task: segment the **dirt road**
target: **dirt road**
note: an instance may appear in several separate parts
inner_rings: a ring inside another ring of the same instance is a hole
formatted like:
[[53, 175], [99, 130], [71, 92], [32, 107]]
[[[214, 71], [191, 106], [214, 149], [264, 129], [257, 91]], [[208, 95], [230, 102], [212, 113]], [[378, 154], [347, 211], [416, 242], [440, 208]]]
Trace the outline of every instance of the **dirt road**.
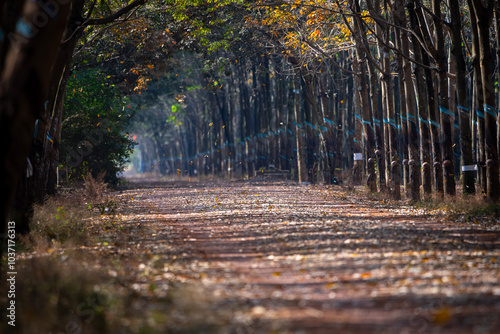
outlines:
[[167, 182], [143, 184], [137, 189], [124, 191], [114, 196], [118, 203], [118, 223], [99, 235], [110, 258], [121, 261], [120, 269], [111, 274], [130, 278], [124, 282], [154, 303], [170, 294], [172, 283], [183, 287], [175, 297], [178, 317], [194, 323], [192, 332], [209, 333], [221, 327], [236, 333], [500, 333], [500, 233], [498, 223], [453, 221], [401, 204], [389, 205], [382, 201], [362, 201], [359, 196], [350, 196], [334, 187], [298, 186], [290, 182], [266, 182], [262, 180], [251, 182], [210, 183], [188, 182]]

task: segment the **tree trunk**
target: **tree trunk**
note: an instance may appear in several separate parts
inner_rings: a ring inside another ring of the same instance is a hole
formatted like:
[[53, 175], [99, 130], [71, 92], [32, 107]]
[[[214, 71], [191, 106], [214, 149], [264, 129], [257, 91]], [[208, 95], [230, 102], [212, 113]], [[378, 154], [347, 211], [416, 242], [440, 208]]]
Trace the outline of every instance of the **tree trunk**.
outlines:
[[[10, 32], [8, 27], [2, 26], [3, 32], [9, 32], [2, 42], [1, 53], [6, 56], [1, 64], [0, 81], [0, 134], [3, 144], [0, 149], [0, 187], [3, 200], [0, 215], [2, 220], [0, 233], [4, 233], [15, 191], [22, 172], [26, 172], [26, 157], [29, 150], [35, 126], [35, 120], [42, 116], [45, 102], [49, 97], [49, 88], [52, 68], [57, 58], [60, 42], [67, 22], [70, 4], [60, 4], [58, 14], [51, 17], [47, 16], [47, 24], [39, 27], [34, 23], [37, 13], [45, 13], [40, 2], [23, 2], [22, 19], [27, 25], [27, 29], [23, 31]], [[17, 223], [16, 228], [19, 233], [28, 229], [18, 217], [26, 216], [20, 211], [12, 212], [12, 217]]]
[[[415, 103], [415, 94], [411, 70], [411, 63], [407, 60], [404, 61], [404, 83], [406, 95], [407, 117], [409, 152], [409, 157], [408, 164], [410, 180], [410, 199], [417, 202], [420, 198], [420, 176], [419, 139], [417, 124], [417, 115]], [[409, 57], [409, 51], [408, 34], [404, 29], [401, 33], [401, 47], [405, 57]], [[406, 23], [406, 17], [401, 9], [399, 16], [402, 24]]]
[[[364, 43], [366, 51], [368, 44], [366, 38], [365, 39], [366, 33], [361, 19], [357, 14], [354, 17], [355, 22], [354, 24], [355, 30], [362, 42], [356, 44], [356, 49], [357, 75], [356, 80], [358, 88], [359, 99], [360, 103], [358, 111], [359, 115], [355, 115], [357, 119], [361, 124], [364, 136], [364, 148], [363, 157], [367, 163], [367, 185], [370, 192], [376, 192], [377, 190], [375, 171], [375, 166], [373, 160], [374, 156], [374, 130], [372, 124], [370, 112], [370, 103], [368, 89], [369, 86], [367, 80], [367, 56], [360, 44]], [[359, 0], [355, 0], [355, 13], [360, 12]], [[368, 163], [371, 158], [372, 162]]]
[[439, 87], [439, 108], [441, 115], [441, 136], [443, 160], [444, 186], [445, 195], [453, 196], [456, 194], [454, 173], [455, 171], [454, 165], [453, 136], [454, 111], [450, 109], [450, 104], [448, 92], [447, 63], [447, 57], [445, 51], [442, 25], [440, 21], [441, 17], [441, 0], [433, 0], [433, 8], [435, 16], [434, 22], [436, 38], [436, 57], [438, 77]]
[[305, 159], [305, 149], [304, 144], [302, 123], [301, 102], [300, 86], [296, 80], [293, 81], [294, 87], [294, 110], [295, 126], [296, 126], [295, 130], [297, 157], [296, 156], [297, 166], [298, 181], [300, 185], [301, 184], [307, 181], [307, 173]]
[[472, 137], [470, 123], [470, 112], [467, 106], [466, 77], [465, 79], [466, 67], [462, 48], [461, 23], [460, 8], [457, 1], [449, 0], [448, 2], [450, 9], [451, 23], [452, 52], [455, 62], [455, 80], [457, 100], [457, 104], [459, 115], [460, 137], [460, 147], [461, 157], [463, 194], [471, 194], [475, 193], [474, 176], [474, 169], [472, 151]]
[[485, 145], [486, 167], [487, 196], [490, 201], [498, 201], [500, 192], [498, 153], [497, 148], [497, 133], [496, 122], [497, 114], [495, 108], [495, 99], [494, 86], [492, 78], [492, 68], [491, 64], [492, 60], [490, 46], [489, 30], [493, 13], [494, 5], [494, 1], [490, 0], [485, 7], [481, 0], [472, 0], [474, 14], [477, 22], [479, 50], [480, 57], [481, 77], [483, 88], [483, 93], [485, 124]]

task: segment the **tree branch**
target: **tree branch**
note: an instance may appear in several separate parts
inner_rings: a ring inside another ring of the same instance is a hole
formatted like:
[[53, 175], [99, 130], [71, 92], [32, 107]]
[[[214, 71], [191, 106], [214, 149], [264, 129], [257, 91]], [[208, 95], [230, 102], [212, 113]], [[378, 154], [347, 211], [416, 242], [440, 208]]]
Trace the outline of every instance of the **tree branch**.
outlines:
[[96, 19], [90, 19], [84, 22], [82, 26], [98, 25], [102, 25], [111, 23], [120, 18], [121, 16], [126, 14], [135, 8], [143, 5], [148, 1], [146, 0], [136, 0], [114, 13], [104, 18]]

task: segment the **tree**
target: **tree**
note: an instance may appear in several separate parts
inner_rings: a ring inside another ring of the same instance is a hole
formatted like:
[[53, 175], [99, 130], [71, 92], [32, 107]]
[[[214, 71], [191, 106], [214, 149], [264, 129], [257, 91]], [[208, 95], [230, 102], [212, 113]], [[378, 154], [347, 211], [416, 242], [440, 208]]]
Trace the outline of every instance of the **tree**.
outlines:
[[121, 97], [116, 86], [106, 83], [106, 75], [96, 69], [83, 71], [73, 74], [68, 83], [63, 115], [61, 140], [62, 162], [69, 170], [71, 181], [83, 180], [86, 174], [91, 172], [96, 178], [100, 172], [105, 172], [104, 180], [111, 185], [116, 185], [118, 181], [116, 175], [123, 170], [133, 147], [133, 141], [124, 130], [134, 113], [127, 101]]
[[[43, 201], [47, 190], [53, 189], [56, 180], [54, 176], [59, 154], [63, 100], [74, 49], [83, 29], [89, 25], [110, 24], [135, 8], [144, 4], [146, 0], [138, 0], [124, 6], [107, 16], [95, 19], [90, 18], [95, 8], [95, 2], [57, 0], [55, 1], [38, 1], [34, 6], [32, 2], [18, 2], [14, 5], [11, 1], [6, 4], [9, 16], [4, 28], [10, 38], [4, 40], [2, 48], [5, 52], [4, 68], [7, 75], [20, 80], [17, 84], [10, 78], [2, 82], [8, 89], [21, 90], [27, 78], [30, 74], [29, 68], [43, 67], [36, 70], [44, 74], [43, 79], [34, 79], [30, 82], [39, 82], [40, 87], [28, 87], [30, 92], [41, 92], [36, 98], [36, 105], [29, 107], [34, 113], [24, 119], [25, 129], [16, 132], [16, 137], [25, 140], [17, 152], [26, 156], [15, 163], [28, 165], [29, 172], [16, 177], [9, 174], [16, 172], [9, 167], [9, 172], [2, 175], [9, 175], [9, 185], [4, 188], [11, 195], [16, 192], [16, 204], [11, 213], [11, 218], [17, 222], [20, 231], [27, 231], [33, 203]], [[25, 69], [28, 73], [18, 74], [14, 62]], [[121, 1], [113, 2], [111, 8], [123, 5]], [[8, 200], [4, 220], [8, 217], [7, 208], [13, 203]], [[20, 23], [14, 31], [14, 23], [22, 16]], [[12, 188], [21, 177], [20, 187]], [[53, 33], [53, 37], [47, 38], [46, 33]], [[17, 166], [17, 171], [24, 169]], [[26, 135], [25, 131], [32, 132]], [[16, 118], [11, 123], [15, 124]]]
[[[3, 3], [0, 25], [4, 36], [0, 45], [1, 54], [0, 67], [0, 131], [3, 144], [0, 150], [0, 187], [3, 199], [0, 210], [1, 226], [0, 232], [4, 235], [10, 209], [13, 203], [15, 191], [22, 174], [33, 175], [30, 167], [31, 163], [27, 164], [26, 160], [35, 128], [35, 121], [44, 114], [45, 101], [49, 100], [51, 71], [56, 62], [59, 50], [60, 43], [68, 18], [71, 2], [60, 0], [56, 2], [44, 1], [7, 1]], [[21, 232], [27, 228], [19, 224], [17, 232]]]

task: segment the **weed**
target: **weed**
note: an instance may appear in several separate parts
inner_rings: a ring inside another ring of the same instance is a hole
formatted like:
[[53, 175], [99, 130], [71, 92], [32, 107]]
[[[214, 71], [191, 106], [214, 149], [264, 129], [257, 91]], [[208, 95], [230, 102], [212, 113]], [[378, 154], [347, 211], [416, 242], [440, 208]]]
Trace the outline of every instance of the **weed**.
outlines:
[[[110, 198], [112, 199], [106, 199], [101, 203], [96, 204], [95, 206], [99, 211], [101, 215], [105, 215], [106, 214], [111, 215], [114, 217], [116, 215], [116, 211], [118, 207], [118, 203], [114, 199]], [[91, 207], [90, 205], [89, 208]]]
[[465, 216], [468, 221], [471, 221], [479, 217], [483, 218], [496, 219], [500, 218], [500, 204], [491, 204], [481, 207], [476, 207], [468, 211]]
[[105, 172], [100, 172], [97, 178], [94, 178], [90, 172], [84, 178], [84, 187], [83, 194], [86, 199], [95, 203], [99, 203], [103, 201], [106, 192], [108, 188], [108, 186], [104, 181]]

